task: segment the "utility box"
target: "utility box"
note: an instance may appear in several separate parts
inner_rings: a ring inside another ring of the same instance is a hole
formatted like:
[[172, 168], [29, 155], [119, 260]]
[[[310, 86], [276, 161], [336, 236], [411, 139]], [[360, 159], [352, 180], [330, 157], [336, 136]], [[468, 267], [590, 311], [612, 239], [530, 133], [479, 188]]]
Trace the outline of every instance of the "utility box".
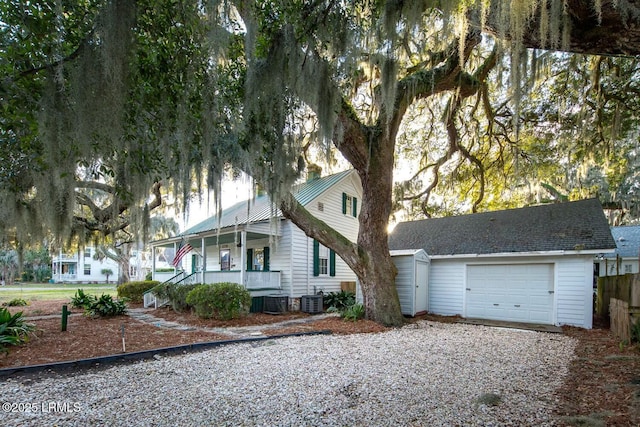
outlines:
[[269, 296], [264, 296], [263, 305], [263, 312], [270, 314], [280, 314], [288, 311], [288, 296], [273, 295]]
[[252, 297], [251, 300], [250, 313], [259, 313], [263, 312], [264, 302], [264, 298], [263, 296], [259, 296], [257, 297]]
[[301, 304], [300, 311], [311, 314], [318, 314], [323, 312], [323, 295], [305, 295], [301, 297]]

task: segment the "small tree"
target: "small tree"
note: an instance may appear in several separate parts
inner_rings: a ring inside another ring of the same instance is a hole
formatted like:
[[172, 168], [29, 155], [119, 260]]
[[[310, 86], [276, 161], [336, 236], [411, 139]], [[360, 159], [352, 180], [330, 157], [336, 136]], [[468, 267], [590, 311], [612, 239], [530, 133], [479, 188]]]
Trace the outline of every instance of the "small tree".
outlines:
[[108, 285], [109, 281], [109, 276], [113, 275], [113, 271], [111, 269], [107, 268], [101, 270], [101, 274], [106, 276], [106, 282]]

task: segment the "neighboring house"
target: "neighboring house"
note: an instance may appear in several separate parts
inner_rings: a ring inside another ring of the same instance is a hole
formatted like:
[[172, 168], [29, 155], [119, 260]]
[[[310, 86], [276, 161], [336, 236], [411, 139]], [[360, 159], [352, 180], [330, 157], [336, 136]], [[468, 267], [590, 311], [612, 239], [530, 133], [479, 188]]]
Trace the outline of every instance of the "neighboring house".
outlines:
[[625, 226], [611, 227], [611, 233], [616, 244], [616, 249], [614, 253], [601, 254], [596, 260], [596, 271], [599, 276], [603, 276], [620, 275], [639, 272], [640, 246], [640, 226]]
[[559, 325], [571, 325], [587, 328], [592, 328], [593, 294], [593, 256], [614, 251], [615, 245], [599, 200], [591, 199], [580, 201], [401, 223], [394, 228], [389, 239], [390, 249], [424, 249], [430, 258], [428, 297], [428, 311], [436, 314], [509, 321]]
[[[181, 259], [177, 269], [168, 273], [154, 264], [154, 280], [200, 283], [230, 282], [242, 284], [255, 296], [275, 294], [292, 298], [315, 294], [320, 291], [326, 292], [339, 291], [344, 282], [355, 282], [356, 276], [335, 253], [309, 237], [289, 220], [283, 218], [280, 212], [267, 195], [259, 195], [254, 199], [238, 203], [222, 211], [220, 217], [214, 216], [186, 230], [178, 236], [150, 243], [155, 262], [158, 254], [178, 253], [181, 247], [187, 244], [194, 248]], [[357, 217], [362, 190], [359, 178], [353, 169], [324, 177], [315, 174], [306, 182], [295, 187], [293, 193], [296, 199], [317, 218], [325, 222], [352, 241], [356, 241], [359, 227]]]
[[95, 252], [95, 248], [91, 247], [85, 247], [84, 250], [69, 254], [60, 253], [52, 257], [52, 276], [51, 281], [55, 283], [79, 283], [106, 282], [107, 278], [101, 271], [105, 269], [109, 269], [113, 272], [109, 277], [109, 282], [117, 282], [118, 279], [119, 267], [116, 261], [106, 258], [100, 260], [94, 259]]

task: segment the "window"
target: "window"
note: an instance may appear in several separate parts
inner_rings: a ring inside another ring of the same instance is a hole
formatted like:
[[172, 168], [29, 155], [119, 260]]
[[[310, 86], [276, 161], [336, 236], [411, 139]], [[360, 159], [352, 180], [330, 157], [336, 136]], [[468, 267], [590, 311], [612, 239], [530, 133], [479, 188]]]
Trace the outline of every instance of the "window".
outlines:
[[84, 253], [84, 258], [90, 258], [91, 256], [91, 248], [85, 248]]
[[220, 260], [221, 270], [224, 271], [229, 271], [231, 267], [230, 260], [230, 249], [228, 249], [222, 248], [224, 249], [220, 249]]
[[346, 193], [342, 193], [342, 213], [348, 216], [357, 217], [357, 198]]
[[324, 275], [328, 274], [328, 250], [325, 246], [321, 245], [319, 245], [319, 275]]
[[632, 273], [632, 265], [630, 264], [625, 264], [624, 267], [624, 272], [625, 274]]
[[91, 264], [84, 263], [84, 275], [91, 275]]
[[313, 275], [315, 276], [326, 275], [335, 276], [335, 252], [322, 245], [317, 240], [313, 240]]
[[263, 248], [253, 248], [247, 249], [247, 271], [269, 271], [270, 267], [270, 247], [265, 247]]

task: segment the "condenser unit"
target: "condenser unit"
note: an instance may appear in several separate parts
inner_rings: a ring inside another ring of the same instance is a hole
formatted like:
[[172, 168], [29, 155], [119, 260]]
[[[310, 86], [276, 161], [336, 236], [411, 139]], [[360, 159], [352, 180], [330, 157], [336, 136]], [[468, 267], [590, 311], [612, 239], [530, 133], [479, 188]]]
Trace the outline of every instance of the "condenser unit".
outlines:
[[264, 296], [263, 305], [263, 313], [276, 314], [283, 313], [288, 311], [288, 296]]
[[301, 311], [306, 313], [313, 314], [318, 314], [323, 312], [323, 295], [306, 295], [301, 297]]

